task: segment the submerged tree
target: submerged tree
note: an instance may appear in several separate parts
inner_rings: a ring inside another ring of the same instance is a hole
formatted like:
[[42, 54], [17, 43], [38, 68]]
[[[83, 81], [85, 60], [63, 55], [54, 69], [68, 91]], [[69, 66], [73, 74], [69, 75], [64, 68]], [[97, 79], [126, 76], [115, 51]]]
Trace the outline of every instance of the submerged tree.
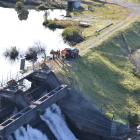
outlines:
[[19, 51], [15, 46], [13, 47], [9, 48], [11, 49], [6, 49], [5, 53], [4, 51], [4, 56], [10, 59], [11, 60], [15, 61], [18, 57], [19, 55]]
[[27, 9], [25, 9], [24, 2], [24, 0], [16, 0], [15, 10], [17, 11], [18, 17], [20, 20], [26, 20], [28, 17], [29, 13]]
[[42, 55], [43, 53], [44, 62], [46, 62], [47, 57], [46, 53], [46, 49], [45, 48], [41, 43], [42, 42], [36, 42], [34, 45], [36, 49], [38, 55]]
[[34, 65], [37, 60], [37, 52], [35, 48], [34, 47], [30, 47], [27, 51], [25, 55], [26, 60], [32, 62], [33, 66], [33, 71], [35, 67]]
[[45, 49], [41, 44], [42, 43], [38, 42], [33, 45], [35, 46], [30, 47], [27, 51], [25, 57], [27, 61], [31, 61], [33, 64], [33, 70], [34, 68], [34, 64], [37, 60], [39, 55], [43, 54], [44, 55], [43, 59], [44, 57], [44, 64], [46, 62], [46, 58], [47, 58], [46, 54], [46, 50]]
[[[39, 55], [43, 55], [43, 63], [45, 64], [47, 58], [46, 51], [45, 47], [39, 42], [36, 42], [32, 47], [28, 48], [28, 49], [25, 54], [24, 56], [26, 60], [32, 62], [33, 64], [33, 68], [34, 70], [34, 65], [37, 60]], [[19, 55], [19, 50], [14, 46], [9, 49], [6, 49], [5, 53], [4, 51], [4, 55], [7, 59], [8, 58], [13, 61], [16, 61], [14, 60], [18, 59]]]
[[21, 20], [26, 20], [28, 17], [29, 12], [26, 10], [24, 9], [18, 13], [18, 18]]

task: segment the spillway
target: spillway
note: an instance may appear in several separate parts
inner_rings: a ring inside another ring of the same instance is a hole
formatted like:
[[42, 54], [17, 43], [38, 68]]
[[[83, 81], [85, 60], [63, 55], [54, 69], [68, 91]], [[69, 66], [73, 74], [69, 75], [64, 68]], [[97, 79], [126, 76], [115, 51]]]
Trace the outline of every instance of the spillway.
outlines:
[[36, 129], [31, 127], [31, 126], [28, 125], [26, 130], [24, 127], [22, 127], [17, 130], [16, 131], [14, 135], [15, 135], [16, 140], [49, 140], [45, 134], [44, 134], [40, 131]]
[[[57, 140], [78, 140], [71, 131], [68, 127], [66, 123], [63, 115], [60, 108], [55, 104], [54, 103], [51, 107], [47, 108], [44, 114], [45, 115], [40, 116], [43, 121], [44, 121], [44, 125], [48, 125], [50, 129], [54, 135]], [[39, 130], [31, 127], [30, 125], [27, 125], [27, 128], [22, 127], [15, 131], [14, 135], [16, 139], [17, 140], [49, 140], [48, 137]]]
[[51, 107], [47, 108], [45, 113], [42, 117], [41, 115], [41, 118], [49, 127], [51, 131], [52, 131], [54, 135], [57, 139], [58, 140], [77, 140], [77, 139], [68, 127], [64, 119], [64, 117], [62, 113], [60, 107], [55, 104], [54, 103]]

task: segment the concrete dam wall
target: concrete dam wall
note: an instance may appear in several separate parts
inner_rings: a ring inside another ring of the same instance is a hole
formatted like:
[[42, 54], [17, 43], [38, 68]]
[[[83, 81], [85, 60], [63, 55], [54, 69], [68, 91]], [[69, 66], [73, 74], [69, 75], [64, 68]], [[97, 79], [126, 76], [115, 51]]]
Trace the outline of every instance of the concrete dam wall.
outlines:
[[[59, 105], [62, 111], [65, 115], [69, 125], [77, 137], [81, 140], [94, 140], [93, 137], [96, 140], [119, 140], [119, 137], [127, 132], [127, 127], [116, 123], [110, 120], [103, 114], [92, 104], [88, 101], [77, 91], [68, 87], [68, 86], [61, 83], [52, 71], [50, 71], [46, 66], [46, 68], [35, 71], [24, 77], [18, 81], [13, 84], [15, 85], [8, 85], [1, 90], [0, 91], [0, 96], [2, 100], [6, 100], [10, 101], [13, 106], [13, 109], [17, 107], [17, 111], [14, 115], [10, 115], [11, 110], [9, 113], [9, 118], [5, 118], [1, 120], [0, 127], [0, 136], [1, 140], [6, 140], [7, 136], [12, 134], [15, 130], [22, 126], [27, 124], [39, 117], [39, 115], [45, 111], [45, 109], [55, 103]], [[21, 85], [25, 79], [31, 82], [31, 87], [23, 91], [23, 89], [20, 89]], [[9, 106], [3, 106], [6, 108]], [[20, 100], [20, 102], [17, 101]]]

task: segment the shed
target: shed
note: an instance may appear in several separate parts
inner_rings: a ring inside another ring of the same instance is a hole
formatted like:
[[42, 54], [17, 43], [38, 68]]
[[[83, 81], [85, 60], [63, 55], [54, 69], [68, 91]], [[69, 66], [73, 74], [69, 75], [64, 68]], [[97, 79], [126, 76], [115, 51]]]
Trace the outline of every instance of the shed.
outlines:
[[81, 0], [68, 0], [68, 10], [71, 11], [77, 10], [80, 9], [81, 5]]

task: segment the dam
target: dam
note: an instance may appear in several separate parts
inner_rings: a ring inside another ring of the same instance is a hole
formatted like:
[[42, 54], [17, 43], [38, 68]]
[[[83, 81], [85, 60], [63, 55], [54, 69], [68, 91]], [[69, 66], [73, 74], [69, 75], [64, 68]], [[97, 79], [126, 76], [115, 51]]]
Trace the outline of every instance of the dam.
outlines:
[[[119, 135], [126, 133], [126, 127], [122, 125], [119, 125], [111, 120], [110, 120], [98, 110], [95, 108], [91, 109], [87, 108], [87, 102], [83, 98], [78, 95], [79, 93], [75, 90], [70, 88], [66, 85], [60, 82], [54, 73], [45, 65], [45, 67], [34, 71], [24, 76], [17, 81], [12, 80], [7, 83], [7, 85], [0, 90], [0, 128], [0, 140], [8, 140], [8, 137], [21, 127], [27, 125], [31, 122], [35, 122], [35, 120], [45, 113], [46, 108], [48, 108], [54, 104], [57, 103], [65, 114], [74, 121], [78, 128], [82, 134], [88, 133], [100, 136], [104, 139], [111, 140], [119, 140]], [[82, 117], [76, 114], [84, 113]], [[80, 129], [78, 127], [80, 124]], [[82, 101], [82, 106], [81, 104]], [[81, 110], [82, 107], [82, 112]], [[87, 138], [82, 138], [85, 139]]]
[[[2, 89], [1, 88], [0, 95], [1, 101], [2, 103], [0, 117], [1, 121], [0, 128], [0, 135], [2, 140], [2, 138], [5, 140], [8, 135], [12, 134], [15, 130], [24, 125], [29, 123], [31, 121], [39, 116], [39, 114], [54, 103], [58, 101], [60, 99], [64, 97], [67, 92], [67, 85], [65, 85], [61, 84], [54, 74], [54, 73], [49, 70], [43, 69], [35, 71], [34, 72], [28, 75], [16, 82], [17, 81], [10, 81], [7, 85], [7, 86]], [[31, 81], [31, 87], [23, 92], [23, 88], [21, 88], [22, 84], [25, 79]], [[11, 115], [11, 114], [14, 110], [12, 109], [17, 108], [17, 110], [15, 114]], [[6, 117], [7, 118], [8, 115], [10, 117], [7, 119], [3, 119]]]

